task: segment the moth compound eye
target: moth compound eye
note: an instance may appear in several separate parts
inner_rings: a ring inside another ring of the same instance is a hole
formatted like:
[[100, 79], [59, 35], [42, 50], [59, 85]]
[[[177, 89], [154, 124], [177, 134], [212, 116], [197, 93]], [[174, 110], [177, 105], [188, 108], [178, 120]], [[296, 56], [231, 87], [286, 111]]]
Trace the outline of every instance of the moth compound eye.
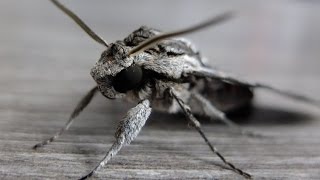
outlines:
[[136, 65], [133, 65], [123, 70], [117, 74], [113, 80], [113, 86], [115, 90], [121, 93], [124, 93], [128, 91], [138, 87], [140, 84], [142, 80], [143, 74], [141, 67]]

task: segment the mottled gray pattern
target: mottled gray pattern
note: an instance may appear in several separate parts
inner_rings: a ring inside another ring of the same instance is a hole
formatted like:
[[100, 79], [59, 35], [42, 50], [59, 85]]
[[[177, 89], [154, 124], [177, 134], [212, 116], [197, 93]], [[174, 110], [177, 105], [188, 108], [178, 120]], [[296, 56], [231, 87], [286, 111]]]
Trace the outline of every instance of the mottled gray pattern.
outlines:
[[[204, 64], [199, 52], [193, 46], [191, 42], [183, 38], [179, 38], [167, 39], [157, 44], [153, 47], [143, 52], [132, 57], [126, 55], [131, 48], [136, 46], [145, 40], [156, 35], [160, 31], [144, 26], [143, 26], [126, 37], [123, 41], [117, 41], [109, 46], [109, 48], [102, 53], [101, 57], [92, 69], [91, 74], [97, 83], [100, 90], [107, 98], [121, 98], [125, 97], [131, 101], [137, 102], [149, 98], [156, 109], [164, 109], [171, 112], [177, 112], [179, 108], [174, 104], [169, 104], [166, 102], [155, 102], [163, 99], [154, 98], [153, 94], [165, 91], [159, 88], [161, 83], [170, 83], [173, 85], [180, 81], [185, 81], [189, 84], [182, 84], [189, 88], [191, 83], [190, 78], [197, 76], [203, 78], [197, 80], [195, 89], [203, 93], [205, 89], [209, 89], [210, 98], [218, 107], [225, 111], [239, 108], [248, 104], [252, 98], [252, 95], [247, 96], [243, 96], [242, 89], [249, 89], [244, 87], [241, 88], [235, 86], [235, 90], [241, 93], [234, 95], [227, 91], [222, 94], [214, 93], [222, 88], [208, 88], [216, 84], [220, 87], [225, 85], [234, 86], [226, 82], [218, 81], [206, 80], [203, 72], [214, 74], [219, 71], [217, 71]], [[144, 83], [140, 88], [131, 90], [125, 93], [120, 93], [115, 90], [112, 85], [115, 76], [121, 71], [135, 64], [139, 66], [145, 71], [150, 70], [155, 74], [149, 74]], [[218, 98], [224, 95], [230, 101], [226, 102], [226, 98], [220, 99]], [[205, 81], [204, 85], [198, 82], [201, 81]], [[156, 76], [161, 76], [160, 81]], [[167, 103], [167, 108], [162, 105]], [[220, 77], [216, 76], [220, 81]]]
[[[102, 54], [100, 58], [91, 70], [91, 75], [98, 84], [100, 90], [107, 98], [120, 98], [125, 95], [115, 91], [112, 85], [114, 78], [119, 72], [135, 63], [145, 70], [150, 70], [165, 77], [168, 80], [180, 80], [183, 73], [192, 72], [202, 67], [201, 60], [199, 54], [195, 51], [190, 42], [184, 39], [174, 39], [166, 40], [160, 43], [144, 52], [132, 57], [126, 55], [130, 49], [147, 39], [159, 33], [157, 30], [143, 26], [129, 35], [122, 41], [117, 41], [109, 46]], [[153, 77], [149, 77], [148, 81], [156, 81]], [[139, 94], [140, 89], [138, 89], [132, 94]], [[151, 86], [147, 82], [144, 86]], [[142, 100], [146, 97], [142, 99], [138, 96], [138, 100]], [[154, 87], [150, 87], [155, 91]]]

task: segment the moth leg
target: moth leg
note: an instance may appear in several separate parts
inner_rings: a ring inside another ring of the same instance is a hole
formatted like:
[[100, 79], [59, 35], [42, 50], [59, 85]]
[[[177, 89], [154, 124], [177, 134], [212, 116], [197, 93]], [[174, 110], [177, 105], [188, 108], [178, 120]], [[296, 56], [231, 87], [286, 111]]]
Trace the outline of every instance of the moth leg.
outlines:
[[209, 147], [213, 153], [214, 153], [228, 166], [234, 171], [240, 175], [241, 175], [246, 178], [251, 179], [252, 177], [251, 175], [236, 167], [233, 164], [226, 160], [224, 156], [220, 153], [218, 151], [210, 142], [202, 130], [200, 126], [200, 122], [194, 117], [189, 106], [179, 97], [173, 88], [170, 88], [169, 91], [170, 95], [177, 101], [184, 113], [186, 117], [194, 128], [198, 131], [201, 136]]
[[203, 68], [199, 70], [191, 73], [192, 74], [201, 77], [205, 77], [222, 80], [223, 81], [229, 82], [246, 86], [252, 88], [260, 88], [272, 91], [273, 92], [292, 99], [312, 104], [319, 107], [320, 105], [320, 101], [318, 100], [313, 99], [306, 96], [302, 95], [276, 88], [269, 85], [257, 82], [252, 82], [245, 80], [239, 78], [227, 73], [220, 71], [216, 69], [207, 68]]
[[95, 168], [89, 173], [81, 178], [79, 179], [82, 180], [87, 179], [104, 166], [105, 166], [110, 159], [118, 153], [122, 147], [122, 146], [130, 144], [137, 136], [141, 129], [143, 127], [151, 112], [151, 109], [149, 100], [145, 100], [141, 102], [136, 106], [128, 111], [127, 115], [121, 120], [119, 124], [115, 135], [116, 139], [116, 140], [109, 150], [105, 156]]
[[239, 125], [235, 123], [231, 120], [226, 117], [225, 113], [221, 111], [214, 106], [213, 107], [212, 103], [205, 98], [200, 94], [196, 92], [192, 92], [190, 97], [197, 101], [202, 108], [205, 114], [206, 115], [211, 118], [219, 120], [228, 126], [235, 130], [240, 134], [252, 137], [262, 137], [262, 135], [246, 130], [242, 129]]
[[32, 147], [36, 150], [38, 148], [48, 144], [56, 139], [64, 132], [70, 127], [73, 122], [73, 121], [79, 114], [91, 101], [94, 96], [98, 90], [97, 86], [93, 88], [81, 99], [81, 100], [77, 105], [75, 109], [74, 110], [63, 128], [53, 136], [50, 138], [41, 142]]

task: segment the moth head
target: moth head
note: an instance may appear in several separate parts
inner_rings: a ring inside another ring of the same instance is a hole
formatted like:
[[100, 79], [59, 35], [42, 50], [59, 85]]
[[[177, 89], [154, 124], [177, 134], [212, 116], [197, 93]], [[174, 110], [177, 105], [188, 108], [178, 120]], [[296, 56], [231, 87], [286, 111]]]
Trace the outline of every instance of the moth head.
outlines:
[[130, 48], [126, 46], [119, 43], [114, 43], [109, 45], [107, 49], [102, 53], [100, 59], [96, 63], [91, 70], [91, 75], [97, 83], [99, 88], [103, 95], [109, 98], [118, 98], [123, 97], [126, 92], [133, 89], [137, 88], [140, 84], [142, 80], [142, 71], [141, 67], [133, 63], [134, 58], [128, 55]]

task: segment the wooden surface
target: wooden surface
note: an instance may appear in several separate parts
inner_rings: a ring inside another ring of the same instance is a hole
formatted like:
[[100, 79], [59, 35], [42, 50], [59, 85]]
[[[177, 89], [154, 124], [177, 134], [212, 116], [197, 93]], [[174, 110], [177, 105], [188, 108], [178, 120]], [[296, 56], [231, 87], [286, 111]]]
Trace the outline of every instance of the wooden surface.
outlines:
[[[132, 105], [116, 101], [111, 101], [99, 95], [79, 117], [69, 131], [54, 143], [35, 152], [31, 148], [35, 143], [49, 137], [62, 127], [77, 102], [94, 84], [88, 72], [99, 56], [103, 48], [91, 40], [65, 16], [46, 0], [29, 0], [28, 3], [16, 0], [1, 0], [0, 5], [0, 134], [0, 179], [76, 179], [91, 170], [103, 156], [114, 140], [113, 135], [118, 122]], [[226, 2], [202, 1], [197, 4], [193, 1], [180, 1], [160, 2], [155, 1], [115, 2], [81, 0], [65, 2], [72, 9], [109, 42], [124, 38], [129, 33], [141, 25], [147, 25], [166, 30], [171, 30], [187, 26], [229, 9], [235, 9], [238, 13], [237, 18], [223, 25], [188, 36], [208, 58], [210, 63], [239, 74], [246, 78], [264, 82], [320, 99], [319, 66], [320, 38], [319, 34], [320, 26], [319, 18], [320, 6], [316, 1], [266, 1], [265, 3], [256, 1], [230, 1]], [[242, 169], [252, 174], [255, 179], [320, 179], [320, 108], [289, 100], [264, 91], [258, 91], [253, 115], [242, 120], [242, 126], [268, 136], [267, 138], [246, 138], [233, 133], [224, 126], [203, 120], [203, 128], [210, 139], [227, 158]], [[154, 112], [136, 140], [129, 146], [125, 147], [111, 162], [93, 178], [100, 179], [241, 179], [241, 177], [226, 168], [218, 158], [212, 154], [197, 132], [187, 127], [183, 116]]]

